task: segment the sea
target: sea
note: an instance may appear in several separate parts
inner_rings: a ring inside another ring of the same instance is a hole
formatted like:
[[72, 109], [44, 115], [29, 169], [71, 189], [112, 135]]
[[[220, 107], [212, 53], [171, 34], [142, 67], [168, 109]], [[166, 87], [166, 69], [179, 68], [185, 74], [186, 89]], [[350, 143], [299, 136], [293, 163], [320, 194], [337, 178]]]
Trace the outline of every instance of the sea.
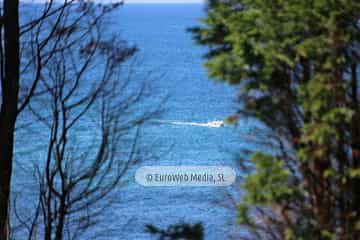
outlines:
[[[210, 79], [204, 66], [206, 47], [197, 45], [187, 29], [198, 25], [205, 13], [203, 4], [126, 4], [108, 16], [108, 20], [111, 32], [116, 33], [130, 44], [136, 45], [139, 50], [132, 63], [124, 66], [125, 70], [131, 67], [134, 72], [134, 77], [140, 81], [146, 81], [152, 90], [148, 100], [153, 105], [161, 104], [162, 112], [141, 130], [140, 146], [147, 151], [144, 158], [134, 163], [126, 173], [116, 190], [115, 200], [107, 212], [111, 221], [101, 224], [102, 235], [95, 239], [138, 240], [157, 239], [145, 231], [146, 224], [152, 224], [164, 230], [172, 224], [187, 223], [191, 224], [202, 223], [206, 240], [223, 240], [238, 239], [242, 232], [241, 228], [236, 222], [236, 205], [241, 195], [241, 173], [238, 163], [240, 149], [247, 146], [247, 142], [240, 137], [251, 128], [251, 122], [240, 119], [238, 126], [211, 127], [214, 121], [221, 121], [238, 110], [239, 104], [236, 97], [239, 86], [229, 86], [215, 79]], [[135, 171], [143, 166], [230, 166], [237, 174], [236, 182], [232, 186], [224, 187], [146, 187], [138, 184], [135, 180]]]

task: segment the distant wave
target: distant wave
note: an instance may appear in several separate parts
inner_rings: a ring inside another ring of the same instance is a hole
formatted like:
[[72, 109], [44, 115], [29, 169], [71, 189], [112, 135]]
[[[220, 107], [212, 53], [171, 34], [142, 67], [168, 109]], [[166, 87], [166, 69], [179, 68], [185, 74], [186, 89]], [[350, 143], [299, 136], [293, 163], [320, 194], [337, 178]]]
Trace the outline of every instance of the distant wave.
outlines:
[[218, 128], [224, 126], [224, 122], [222, 121], [217, 120], [204, 123], [194, 122], [179, 121], [163, 120], [156, 120], [156, 122], [165, 124], [180, 125], [196, 126], [203, 127], [214, 128]]

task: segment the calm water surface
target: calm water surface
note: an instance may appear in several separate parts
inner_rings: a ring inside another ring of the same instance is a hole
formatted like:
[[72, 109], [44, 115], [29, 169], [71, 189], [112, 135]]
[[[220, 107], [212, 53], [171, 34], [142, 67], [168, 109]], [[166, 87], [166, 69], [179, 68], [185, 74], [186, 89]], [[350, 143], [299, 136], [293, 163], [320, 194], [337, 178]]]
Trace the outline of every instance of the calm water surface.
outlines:
[[[161, 227], [166, 227], [171, 224], [182, 222], [194, 223], [202, 222], [205, 228], [205, 239], [209, 240], [228, 239], [236, 239], [239, 228], [236, 224], [236, 211], [228, 195], [236, 195], [236, 191], [231, 187], [164, 188], [148, 188], [138, 185], [134, 179], [134, 173], [139, 166], [152, 165], [227, 165], [235, 168], [234, 157], [231, 152], [246, 144], [239, 141], [239, 132], [246, 130], [247, 122], [242, 122], [236, 131], [233, 127], [211, 128], [187, 125], [155, 124], [144, 128], [141, 144], [151, 152], [152, 157], [139, 162], [129, 170], [122, 184], [116, 193], [116, 201], [108, 215], [112, 223], [101, 228], [115, 229], [110, 239], [127, 239], [131, 240], [152, 239], [144, 230], [146, 224], [154, 224]], [[111, 31], [120, 33], [122, 37], [141, 48], [137, 58], [139, 63], [136, 68], [136, 78], [151, 82], [154, 93], [149, 100], [157, 104], [165, 96], [169, 96], [163, 107], [167, 111], [157, 120], [170, 122], [174, 121], [181, 122], [204, 123], [222, 119], [235, 112], [237, 106], [234, 99], [237, 90], [208, 79], [206, 71], [203, 65], [205, 49], [194, 44], [190, 33], [186, 32], [186, 28], [197, 25], [197, 20], [204, 14], [203, 5], [191, 4], [155, 4], [151, 5], [141, 4], [126, 5], [111, 15]]]

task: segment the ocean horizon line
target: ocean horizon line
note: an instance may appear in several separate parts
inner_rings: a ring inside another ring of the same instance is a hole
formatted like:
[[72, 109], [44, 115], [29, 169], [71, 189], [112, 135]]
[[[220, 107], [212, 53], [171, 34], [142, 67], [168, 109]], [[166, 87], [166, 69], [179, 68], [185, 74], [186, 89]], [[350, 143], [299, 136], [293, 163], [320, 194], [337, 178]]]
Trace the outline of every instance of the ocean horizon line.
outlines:
[[174, 2], [170, 2], [154, 1], [155, 2], [140, 1], [130, 2], [124, 1], [124, 4], [127, 5], [134, 5], [138, 4], [145, 5], [174, 5], [178, 4], [195, 5], [202, 5], [206, 3], [204, 2], [184, 2], [178, 1]]
[[[191, 1], [177, 0], [173, 1], [167, 0], [152, 0], [148, 1], [144, 0], [132, 0], [128, 1], [124, 0], [124, 4], [128, 5], [129, 4], [162, 4], [166, 5], [177, 4], [191, 4], [200, 5], [205, 4], [205, 0], [203, 2], [202, 0], [196, 1]], [[121, 0], [94, 0], [91, 2], [107, 4], [117, 3], [121, 2]], [[21, 3], [47, 3], [50, 1], [48, 0], [20, 0]], [[60, 3], [64, 1], [65, 0], [55, 0], [52, 2], [56, 3]], [[0, 0], [1, 3], [3, 1], [1, 0]]]

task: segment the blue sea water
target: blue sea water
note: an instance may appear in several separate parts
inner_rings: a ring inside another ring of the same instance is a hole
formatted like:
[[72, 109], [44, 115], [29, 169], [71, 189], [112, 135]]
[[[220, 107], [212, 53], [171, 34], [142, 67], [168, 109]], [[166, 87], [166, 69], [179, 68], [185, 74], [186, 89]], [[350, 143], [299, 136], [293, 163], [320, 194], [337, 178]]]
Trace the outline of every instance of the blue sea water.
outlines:
[[135, 77], [140, 81], [147, 81], [153, 90], [149, 100], [151, 104], [159, 104], [166, 96], [166, 101], [162, 104], [163, 112], [154, 123], [144, 128], [141, 137], [141, 147], [149, 152], [150, 157], [142, 159], [130, 168], [115, 194], [115, 201], [108, 214], [112, 222], [101, 226], [104, 239], [134, 240], [153, 239], [145, 230], [145, 224], [153, 224], [162, 228], [181, 222], [192, 223], [201, 222], [205, 228], [205, 240], [237, 239], [240, 229], [236, 222], [236, 208], [234, 201], [238, 200], [238, 192], [239, 181], [231, 187], [199, 187], [193, 188], [183, 187], [153, 188], [141, 186], [135, 182], [134, 174], [138, 167], [152, 165], [174, 166], [179, 165], [226, 165], [232, 167], [239, 173], [233, 153], [247, 144], [238, 137], [248, 130], [247, 122], [241, 120], [238, 128], [230, 127], [212, 128], [194, 125], [164, 124], [174, 122], [207, 123], [216, 120], [222, 120], [227, 116], [234, 113], [238, 107], [235, 98], [237, 89], [214, 81], [208, 78], [206, 70], [203, 66], [206, 49], [195, 44], [190, 33], [186, 29], [199, 24], [198, 19], [204, 15], [204, 4], [130, 4], [122, 7], [108, 18], [111, 33], [119, 33], [122, 38], [138, 46], [137, 63], [132, 67], [135, 71]]
[[[134, 4], [125, 6], [112, 16], [112, 20], [121, 33], [122, 37], [132, 43], [136, 44], [140, 49], [139, 56], [141, 60], [141, 72], [152, 71], [165, 74], [162, 78], [154, 81], [155, 88], [160, 96], [168, 95], [169, 97], [164, 105], [166, 110], [161, 117], [162, 120], [202, 123], [223, 119], [236, 111], [237, 105], [234, 101], [236, 89], [209, 79], [206, 70], [203, 66], [205, 49], [195, 44], [190, 33], [185, 29], [199, 24], [198, 19], [204, 15], [204, 6], [200, 4]], [[149, 239], [149, 235], [143, 232], [144, 225], [150, 223], [164, 228], [171, 224], [182, 222], [192, 223], [203, 222], [205, 230], [205, 239], [211, 240], [236, 238], [239, 228], [236, 224], [236, 211], [229, 196], [234, 195], [234, 189], [230, 187], [224, 188], [219, 187], [187, 188], [148, 188], [140, 186], [133, 182], [133, 172], [130, 171], [128, 184], [122, 188], [121, 200], [117, 206], [113, 208], [119, 220], [116, 224], [118, 229], [123, 229], [117, 239]], [[153, 160], [143, 162], [138, 165], [227, 165], [235, 167], [230, 148], [238, 147], [238, 132], [231, 128], [211, 128], [183, 125], [160, 124], [145, 129], [145, 143], [153, 142], [152, 152], [160, 157]]]

